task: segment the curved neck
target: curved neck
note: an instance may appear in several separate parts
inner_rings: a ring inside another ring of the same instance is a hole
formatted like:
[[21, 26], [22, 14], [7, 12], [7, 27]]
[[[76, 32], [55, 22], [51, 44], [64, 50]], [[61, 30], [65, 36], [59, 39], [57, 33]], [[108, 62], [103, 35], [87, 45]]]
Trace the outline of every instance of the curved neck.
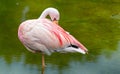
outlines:
[[51, 19], [52, 20], [57, 19], [55, 20], [59, 20], [59, 13], [57, 9], [53, 8], [48, 8], [44, 10], [41, 15], [38, 19], [45, 19], [47, 15], [49, 15]]
[[47, 18], [45, 17], [49, 14], [48, 10], [44, 10], [39, 18], [42, 19]]

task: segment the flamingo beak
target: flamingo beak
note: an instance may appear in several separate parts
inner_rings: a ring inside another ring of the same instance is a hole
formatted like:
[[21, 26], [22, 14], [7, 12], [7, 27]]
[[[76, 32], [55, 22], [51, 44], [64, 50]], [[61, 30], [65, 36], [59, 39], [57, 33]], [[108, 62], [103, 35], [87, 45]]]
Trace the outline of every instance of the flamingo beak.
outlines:
[[54, 19], [53, 22], [53, 23], [58, 24], [58, 20]]
[[58, 21], [56, 20], [54, 20], [53, 23], [58, 24]]

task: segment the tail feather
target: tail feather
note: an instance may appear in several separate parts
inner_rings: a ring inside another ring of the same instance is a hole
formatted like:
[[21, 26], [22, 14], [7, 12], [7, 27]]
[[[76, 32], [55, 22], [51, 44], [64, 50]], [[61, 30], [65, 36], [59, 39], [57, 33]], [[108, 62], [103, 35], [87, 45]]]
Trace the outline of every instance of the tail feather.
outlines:
[[69, 37], [70, 43], [71, 43], [73, 47], [77, 47], [81, 50], [85, 52], [87, 52], [88, 51], [86, 47], [77, 40], [71, 35], [69, 33]]
[[70, 53], [78, 52], [83, 54], [87, 53], [85, 51], [80, 48], [67, 47], [62, 50], [60, 51], [63, 52], [72, 52]]

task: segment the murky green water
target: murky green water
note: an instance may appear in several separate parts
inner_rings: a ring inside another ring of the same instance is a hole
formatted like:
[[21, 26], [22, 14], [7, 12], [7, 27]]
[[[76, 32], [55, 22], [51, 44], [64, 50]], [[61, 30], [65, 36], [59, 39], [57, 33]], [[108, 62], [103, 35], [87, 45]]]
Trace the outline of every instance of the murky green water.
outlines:
[[19, 0], [0, 0], [0, 74], [41, 74], [41, 54], [34, 54], [26, 50], [22, 44], [20, 42], [17, 37], [17, 30], [20, 23], [25, 20], [30, 19], [38, 18], [43, 10], [48, 7], [54, 7], [58, 9], [61, 14], [61, 18], [59, 22], [62, 27], [68, 31], [73, 35], [90, 50], [88, 55], [84, 55], [77, 53], [73, 53], [65, 54], [55, 53], [50, 56], [45, 56], [46, 58], [46, 64], [47, 66], [45, 70], [45, 74], [120, 74], [120, 21], [120, 1], [118, 0], [71, 0], [67, 1], [57, 0], [23, 0], [25, 1]]

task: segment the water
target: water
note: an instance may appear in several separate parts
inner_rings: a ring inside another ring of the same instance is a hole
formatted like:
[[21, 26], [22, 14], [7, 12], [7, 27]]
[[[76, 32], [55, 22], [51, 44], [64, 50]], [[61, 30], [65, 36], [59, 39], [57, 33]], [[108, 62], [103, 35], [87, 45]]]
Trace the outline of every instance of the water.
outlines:
[[65, 54], [55, 53], [50, 56], [45, 56], [46, 64], [45, 74], [98, 74], [120, 74], [120, 70], [119, 72], [120, 66], [120, 35], [120, 1], [118, 0], [85, 0], [87, 1], [81, 0], [75, 0], [65, 1], [57, 0], [59, 1], [51, 0], [52, 1], [44, 0], [25, 0], [27, 1], [14, 0], [10, 1], [6, 0], [0, 0], [0, 31], [0, 74], [41, 74], [41, 54], [34, 54], [26, 50], [26, 49], [20, 42], [17, 37], [17, 30], [20, 23], [25, 20], [30, 19], [38, 18], [43, 10], [48, 7], [54, 7], [58, 9], [61, 15], [60, 21], [59, 22], [62, 27], [68, 31], [73, 35], [82, 43], [88, 48], [90, 54], [84, 55], [77, 53], [71, 53]]

